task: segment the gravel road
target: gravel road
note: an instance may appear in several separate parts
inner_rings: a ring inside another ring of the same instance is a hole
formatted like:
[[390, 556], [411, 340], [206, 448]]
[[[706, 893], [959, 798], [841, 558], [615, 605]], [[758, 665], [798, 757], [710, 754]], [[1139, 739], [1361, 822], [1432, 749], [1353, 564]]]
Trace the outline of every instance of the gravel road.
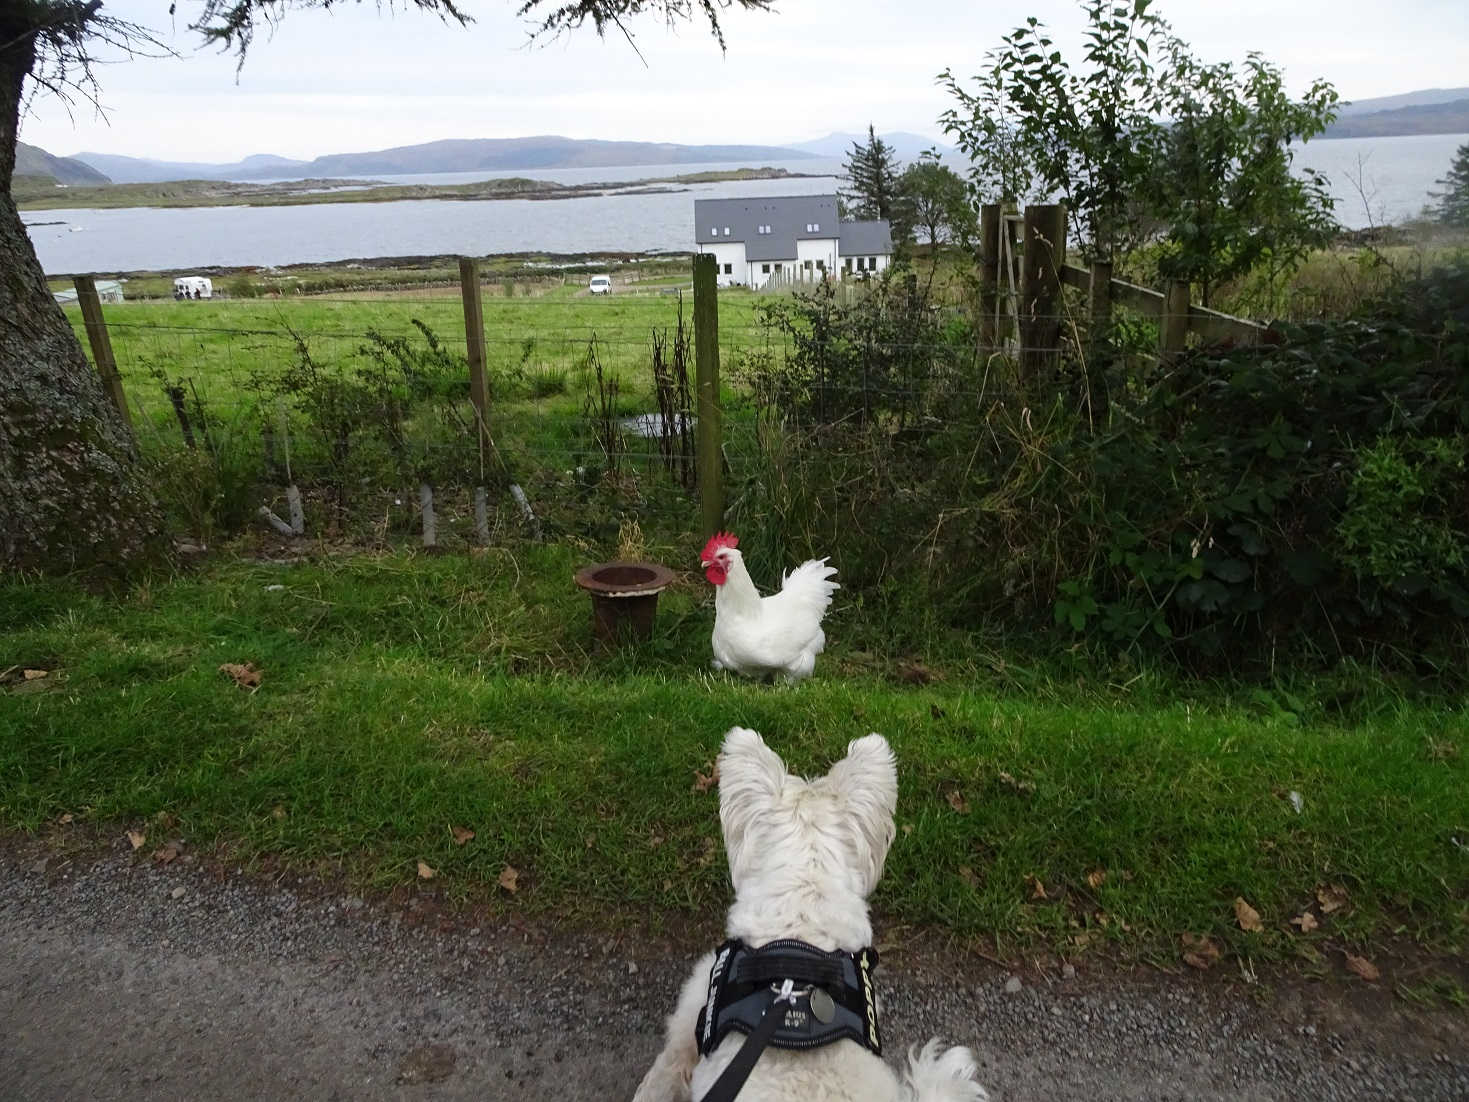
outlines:
[[[569, 937], [519, 922], [470, 927], [471, 917], [276, 885], [183, 858], [163, 867], [127, 852], [126, 842], [109, 852], [70, 857], [25, 839], [0, 846], [0, 1098], [11, 1100], [112, 1099], [627, 1099], [660, 1043], [661, 1023], [690, 958], [666, 945]], [[978, 959], [901, 946], [887, 952], [881, 973], [890, 1055], [933, 1032], [972, 1045], [982, 1059], [984, 1079], [996, 1099], [1469, 1099], [1469, 1016], [1462, 1011], [1421, 1012], [1363, 985], [1276, 982], [1269, 985], [1116, 973], [1010, 973]]]

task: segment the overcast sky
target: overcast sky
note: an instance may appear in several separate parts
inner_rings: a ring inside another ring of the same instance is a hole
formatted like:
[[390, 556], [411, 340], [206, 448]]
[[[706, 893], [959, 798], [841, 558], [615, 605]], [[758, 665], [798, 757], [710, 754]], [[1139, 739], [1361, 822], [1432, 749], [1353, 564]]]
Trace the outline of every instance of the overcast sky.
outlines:
[[[669, 32], [656, 17], [632, 24], [644, 61], [620, 38], [599, 41], [590, 29], [543, 46], [527, 47], [527, 25], [514, 17], [514, 0], [466, 0], [478, 22], [463, 29], [421, 14], [349, 3], [333, 12], [293, 12], [269, 39], [261, 34], [237, 82], [233, 57], [201, 50], [186, 25], [197, 4], [182, 0], [172, 21], [166, 0], [107, 0], [106, 13], [150, 26], [181, 58], [126, 61], [99, 69], [107, 120], [80, 106], [73, 121], [57, 101], [39, 98], [22, 124], [21, 139], [61, 155], [87, 150], [175, 160], [231, 161], [255, 152], [307, 158], [443, 139], [561, 134], [573, 137], [681, 142], [783, 144], [876, 125], [879, 131], [906, 130], [942, 138], [936, 119], [949, 103], [933, 79], [945, 67], [969, 75], [1008, 30], [1032, 13], [1047, 23], [1072, 55], [1081, 23], [1074, 0], [985, 3], [980, 0], [777, 0], [775, 12], [726, 14], [727, 56], [699, 24]], [[1349, 100], [1426, 88], [1469, 85], [1469, 1], [1456, 0], [1159, 0], [1158, 9], [1204, 59], [1238, 59], [1255, 49], [1284, 67], [1293, 92], [1324, 76]]]

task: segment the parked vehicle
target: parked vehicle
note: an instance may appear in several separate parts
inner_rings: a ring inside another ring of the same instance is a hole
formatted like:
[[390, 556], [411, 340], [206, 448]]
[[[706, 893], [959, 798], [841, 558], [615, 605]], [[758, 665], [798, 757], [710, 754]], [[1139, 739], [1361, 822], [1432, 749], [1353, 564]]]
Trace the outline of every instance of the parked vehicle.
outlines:
[[186, 276], [174, 279], [174, 299], [208, 299], [213, 297], [212, 281], [209, 277]]
[[608, 294], [612, 293], [612, 282], [610, 276], [606, 275], [596, 275], [591, 278], [588, 289], [591, 294]]

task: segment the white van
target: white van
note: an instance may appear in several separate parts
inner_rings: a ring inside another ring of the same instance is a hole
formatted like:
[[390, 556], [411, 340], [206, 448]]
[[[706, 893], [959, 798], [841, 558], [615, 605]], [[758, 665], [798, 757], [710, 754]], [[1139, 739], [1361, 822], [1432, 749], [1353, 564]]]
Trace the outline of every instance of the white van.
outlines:
[[212, 280], [207, 277], [186, 276], [174, 279], [173, 292], [175, 299], [207, 299], [212, 298]]
[[589, 289], [590, 294], [610, 294], [612, 291], [612, 282], [610, 276], [606, 275], [596, 275], [590, 278]]

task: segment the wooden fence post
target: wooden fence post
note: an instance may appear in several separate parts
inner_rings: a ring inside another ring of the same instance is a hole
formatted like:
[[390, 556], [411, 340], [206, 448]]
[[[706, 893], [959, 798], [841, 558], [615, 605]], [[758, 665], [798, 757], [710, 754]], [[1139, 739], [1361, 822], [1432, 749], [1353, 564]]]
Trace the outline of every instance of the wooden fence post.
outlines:
[[476, 414], [480, 470], [482, 480], [487, 454], [491, 445], [488, 424], [489, 399], [487, 377], [487, 355], [479, 275], [479, 261], [473, 258], [461, 257], [459, 263], [470, 382], [470, 398]]
[[94, 277], [89, 275], [78, 275], [74, 281], [93, 359], [107, 395], [130, 431], [133, 425], [110, 341], [110, 336], [103, 317]]
[[722, 451], [722, 413], [720, 405], [717, 288], [716, 260], [712, 254], [696, 254], [693, 260], [693, 305], [697, 385], [697, 478], [701, 500], [703, 536], [707, 539], [718, 531], [723, 520]]
[[1061, 329], [1060, 267], [1064, 264], [1066, 215], [1063, 204], [1032, 205], [1025, 209], [1021, 281], [1020, 335], [1022, 368], [1031, 374], [1055, 366]]
[[1160, 324], [1160, 357], [1166, 361], [1185, 351], [1189, 329], [1190, 285], [1187, 280], [1173, 280], [1168, 283]]
[[1002, 210], [1000, 203], [983, 204], [980, 209], [979, 274], [980, 320], [980, 345], [983, 350], [993, 350], [997, 341], [997, 316], [999, 300], [1000, 239]]

